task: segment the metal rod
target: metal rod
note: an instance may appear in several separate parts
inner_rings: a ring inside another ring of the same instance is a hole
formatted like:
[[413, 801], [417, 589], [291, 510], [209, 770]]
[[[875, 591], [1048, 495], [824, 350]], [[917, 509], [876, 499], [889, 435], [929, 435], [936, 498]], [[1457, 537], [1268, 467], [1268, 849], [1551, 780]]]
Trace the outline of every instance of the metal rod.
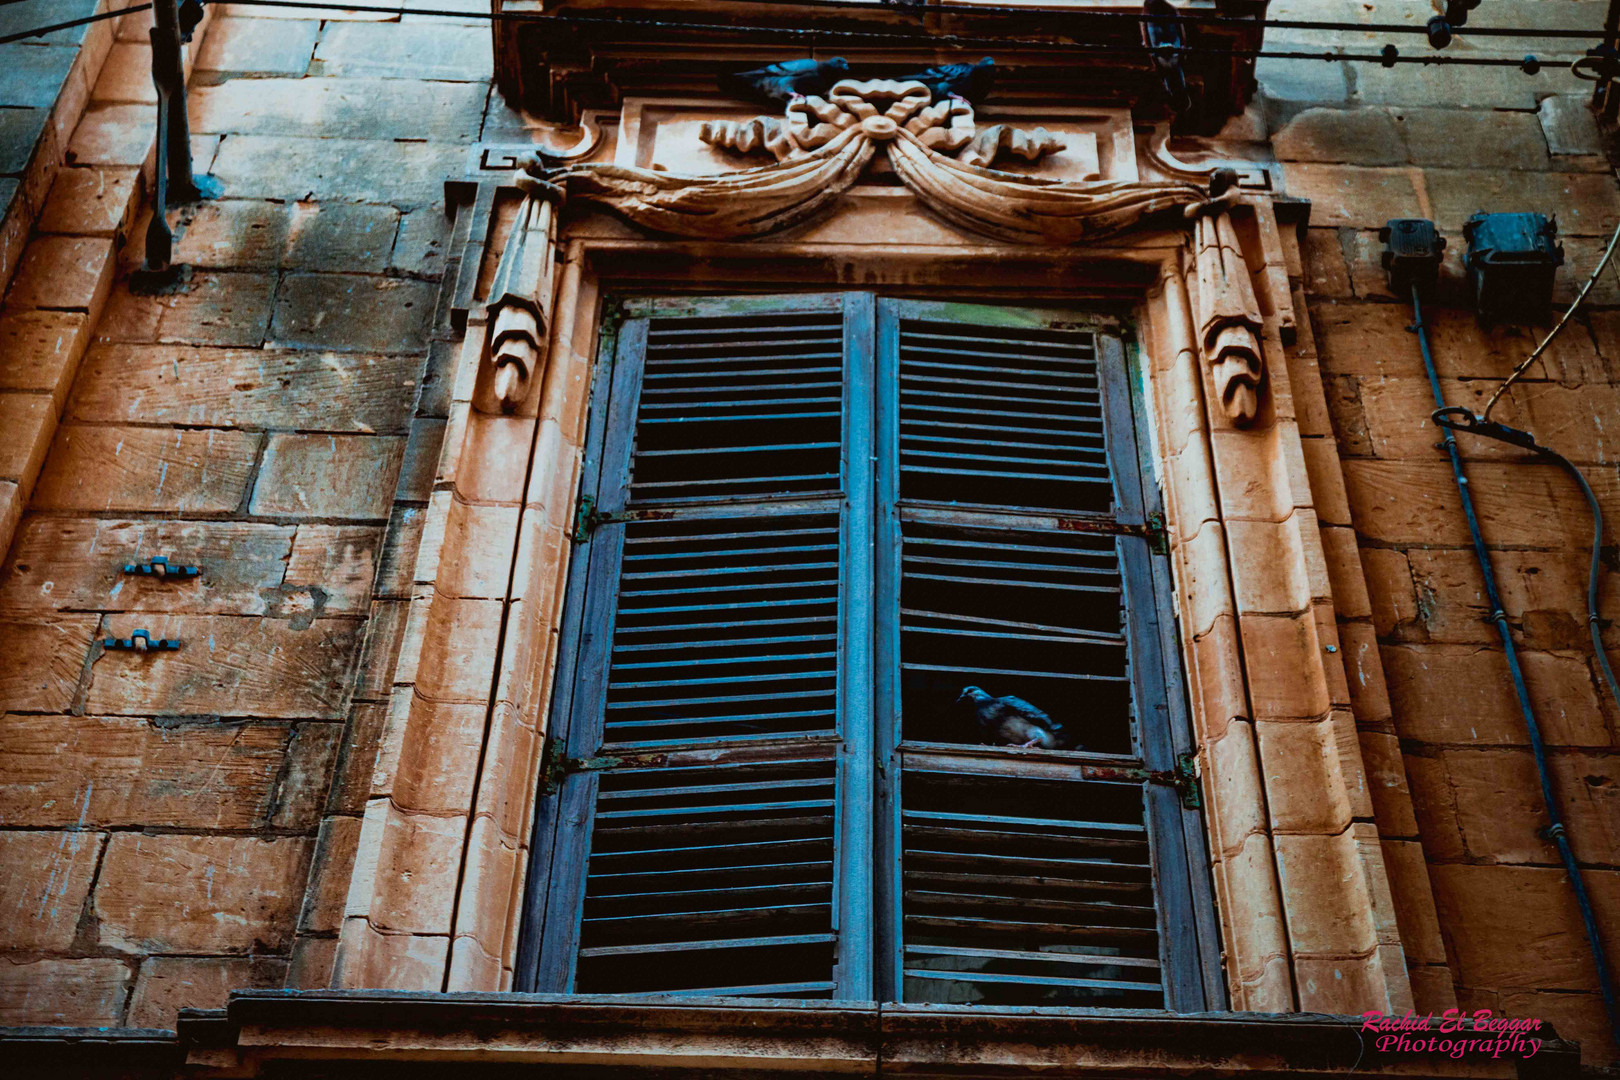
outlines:
[[[1450, 427], [1440, 426], [1483, 580], [1492, 620], [1502, 642], [1516, 696], [1530, 737], [1545, 809], [1550, 822], [1545, 835], [1554, 842], [1571, 884], [1584, 924], [1590, 951], [1596, 965], [1601, 990], [1611, 1025], [1611, 1037], [1620, 1039], [1620, 1010], [1593, 908], [1558, 809], [1546, 757], [1546, 749], [1508, 623], [1455, 439]], [[1434, 362], [1421, 304], [1420, 289], [1414, 284], [1412, 291], [1414, 325], [1437, 410], [1448, 408]]]

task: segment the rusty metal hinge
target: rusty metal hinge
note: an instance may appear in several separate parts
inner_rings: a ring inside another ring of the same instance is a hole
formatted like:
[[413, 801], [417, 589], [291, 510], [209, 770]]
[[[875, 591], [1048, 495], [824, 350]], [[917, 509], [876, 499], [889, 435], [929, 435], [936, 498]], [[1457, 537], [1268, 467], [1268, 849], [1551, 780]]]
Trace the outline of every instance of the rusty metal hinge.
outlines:
[[1146, 523], [1144, 533], [1149, 542], [1151, 551], [1158, 555], [1168, 555], [1168, 531], [1163, 514], [1158, 511], [1151, 511], [1146, 516]]
[[1202, 806], [1201, 793], [1196, 755], [1192, 753], [1178, 755], [1176, 768], [1172, 770], [1144, 770], [1148, 782], [1173, 787], [1177, 792], [1184, 808], [1199, 810]]
[[574, 773], [607, 769], [623, 764], [623, 759], [609, 756], [598, 756], [586, 758], [569, 758], [564, 747], [553, 741], [548, 740], [547, 749], [544, 755], [541, 776], [541, 791], [548, 794], [555, 792], [565, 777]]

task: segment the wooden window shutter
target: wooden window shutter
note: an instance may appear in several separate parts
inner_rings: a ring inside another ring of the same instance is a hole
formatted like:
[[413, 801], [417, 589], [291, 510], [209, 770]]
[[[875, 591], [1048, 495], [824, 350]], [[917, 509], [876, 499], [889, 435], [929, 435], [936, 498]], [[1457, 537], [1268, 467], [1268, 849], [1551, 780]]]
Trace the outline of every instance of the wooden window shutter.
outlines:
[[871, 802], [869, 694], [871, 636], [870, 297], [811, 296], [634, 303], [617, 323], [606, 409], [594, 410], [586, 494], [553, 713], [554, 752], [531, 864], [546, 886], [530, 889], [531, 925], [522, 945], [539, 991], [870, 998], [869, 919], [847, 913], [869, 910], [870, 815], [849, 814], [848, 805]]
[[[658, 993], [1201, 1010], [1224, 1004], [1195, 784], [1178, 767], [1191, 750], [1165, 558], [1155, 553], [1156, 488], [1145, 481], [1122, 337], [1114, 322], [1071, 314], [842, 295], [627, 301], [609, 321], [595, 387], [579, 523], [553, 697], [549, 764], [534, 838], [517, 986], [550, 992]], [[986, 745], [963, 688], [1029, 700], [1065, 725], [1065, 745], [1049, 749]]]
[[[1120, 335], [1108, 322], [1066, 314], [955, 304], [879, 301], [877, 350], [879, 474], [877, 705], [881, 769], [878, 851], [880, 994], [887, 999], [922, 1002], [1195, 1009], [1219, 1007], [1218, 965], [1204, 882], [1201, 824], [1181, 793], [1177, 754], [1191, 749], [1184, 726], [1164, 561], [1153, 556], [1149, 510]], [[1062, 750], [984, 746], [973, 709], [957, 700], [968, 686], [1030, 702], [1064, 725]]]

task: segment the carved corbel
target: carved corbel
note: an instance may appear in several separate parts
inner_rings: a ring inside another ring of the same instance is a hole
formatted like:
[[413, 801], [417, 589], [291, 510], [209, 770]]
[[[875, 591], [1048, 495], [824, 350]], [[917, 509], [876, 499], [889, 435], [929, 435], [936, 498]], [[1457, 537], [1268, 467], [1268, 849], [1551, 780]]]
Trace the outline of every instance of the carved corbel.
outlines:
[[564, 197], [563, 188], [520, 172], [516, 184], [525, 192], [498, 265], [486, 307], [488, 329], [474, 403], [482, 412], [514, 413], [528, 396], [545, 361], [550, 327], [558, 229], [556, 213]]
[[[1212, 189], [1215, 198], [1202, 206], [1189, 208], [1195, 219], [1195, 255], [1199, 341], [1205, 363], [1209, 366], [1222, 412], [1237, 427], [1247, 427], [1259, 414], [1260, 390], [1265, 374], [1261, 340], [1263, 321], [1239, 238], [1231, 220], [1230, 207], [1237, 191], [1233, 188], [1224, 196]], [[1229, 174], [1224, 179], [1230, 182], [1236, 179]]]

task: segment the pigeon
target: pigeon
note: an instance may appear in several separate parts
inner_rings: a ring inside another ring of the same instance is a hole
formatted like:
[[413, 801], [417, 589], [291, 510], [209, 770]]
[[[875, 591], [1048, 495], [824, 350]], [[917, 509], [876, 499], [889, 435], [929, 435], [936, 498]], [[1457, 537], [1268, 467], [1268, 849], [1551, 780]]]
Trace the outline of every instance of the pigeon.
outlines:
[[1186, 45], [1181, 25], [1176, 19], [1179, 11], [1167, 0], [1144, 0], [1142, 30], [1144, 43], [1150, 51], [1151, 62], [1162, 83], [1172, 111], [1178, 116], [1192, 109], [1192, 102], [1182, 65], [1182, 54], [1178, 50]]
[[985, 743], [989, 745], [1014, 745], [1026, 748], [1063, 749], [1069, 744], [1062, 724], [1053, 720], [1042, 710], [1016, 696], [993, 697], [978, 686], [966, 686], [957, 699], [958, 705], [969, 705], [975, 712]]
[[837, 82], [849, 76], [849, 64], [843, 57], [833, 57], [824, 60], [804, 59], [779, 62], [757, 69], [719, 76], [719, 84], [722, 91], [739, 97], [786, 103], [796, 96], [823, 95]]
[[932, 67], [923, 71], [900, 77], [898, 81], [906, 82], [915, 81], [924, 83], [930, 90], [936, 103], [956, 95], [974, 104], [980, 103], [988, 94], [994, 81], [995, 71], [993, 58], [986, 57], [973, 64], [951, 64]]

